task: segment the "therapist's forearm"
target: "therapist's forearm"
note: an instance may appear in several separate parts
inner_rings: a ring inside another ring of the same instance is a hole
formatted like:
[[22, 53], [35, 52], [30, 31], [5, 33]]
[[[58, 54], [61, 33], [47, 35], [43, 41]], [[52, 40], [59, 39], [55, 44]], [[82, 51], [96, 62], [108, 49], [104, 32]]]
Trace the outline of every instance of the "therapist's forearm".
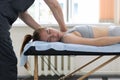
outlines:
[[26, 12], [28, 11], [21, 13], [19, 14], [19, 18], [23, 21], [29, 26], [34, 29], [37, 29], [41, 27], [31, 16]]
[[60, 27], [60, 30], [64, 32], [65, 31], [67, 30], [66, 26], [64, 21], [63, 14], [62, 10], [58, 2], [56, 1], [58, 0], [44, 0], [51, 10], [54, 16], [58, 23]]

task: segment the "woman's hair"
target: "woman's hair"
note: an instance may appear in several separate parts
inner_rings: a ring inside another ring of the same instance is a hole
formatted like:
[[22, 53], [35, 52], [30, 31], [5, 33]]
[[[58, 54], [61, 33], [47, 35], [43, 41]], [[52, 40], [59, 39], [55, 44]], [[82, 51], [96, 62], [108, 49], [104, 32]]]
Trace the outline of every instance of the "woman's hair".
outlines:
[[33, 32], [33, 35], [28, 34], [26, 35], [25, 35], [21, 48], [20, 52], [21, 54], [26, 44], [31, 40], [36, 41], [40, 41], [40, 33], [41, 31], [47, 29], [45, 27], [43, 28], [44, 27], [37, 29]]
[[24, 39], [21, 47], [20, 54], [21, 54], [26, 44], [32, 39], [32, 35], [28, 34], [24, 36]]
[[40, 28], [36, 30], [33, 32], [33, 41], [40, 41], [40, 32], [43, 30], [45, 30], [45, 28]]
[[[42, 27], [43, 28], [40, 28], [34, 31], [33, 34], [34, 35], [29, 34], [25, 35], [24, 38], [20, 51], [20, 55], [21, 55], [23, 51], [26, 44], [31, 40], [36, 41], [40, 41], [40, 33], [43, 29], [44, 30], [46, 29]], [[28, 71], [29, 68], [29, 63], [27, 62], [24, 66]]]
[[[20, 53], [20, 55], [21, 55], [25, 45], [32, 39], [32, 36], [29, 34], [25, 35], [21, 48]], [[24, 66], [28, 71], [29, 68], [29, 63], [27, 61]]]

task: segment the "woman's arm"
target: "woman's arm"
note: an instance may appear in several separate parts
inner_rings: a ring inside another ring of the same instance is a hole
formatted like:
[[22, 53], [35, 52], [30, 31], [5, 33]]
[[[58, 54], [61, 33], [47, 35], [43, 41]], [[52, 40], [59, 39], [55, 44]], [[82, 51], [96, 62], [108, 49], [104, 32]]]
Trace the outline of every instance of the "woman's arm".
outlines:
[[62, 10], [57, 0], [44, 0], [45, 2], [51, 10], [54, 16], [58, 23], [60, 27], [60, 30], [63, 32], [65, 32], [67, 29], [64, 21], [63, 14]]
[[115, 36], [117, 37], [113, 36], [115, 37], [107, 37], [93, 38], [86, 38], [80, 37], [72, 34], [68, 35], [70, 34], [66, 35], [63, 39], [63, 42], [68, 43], [81, 44], [87, 45], [98, 46], [105, 46], [115, 44], [120, 42], [120, 36]]
[[37, 29], [41, 27], [31, 16], [26, 12], [28, 11], [24, 12], [23, 12], [19, 14], [19, 18], [23, 21], [29, 26], [34, 29]]

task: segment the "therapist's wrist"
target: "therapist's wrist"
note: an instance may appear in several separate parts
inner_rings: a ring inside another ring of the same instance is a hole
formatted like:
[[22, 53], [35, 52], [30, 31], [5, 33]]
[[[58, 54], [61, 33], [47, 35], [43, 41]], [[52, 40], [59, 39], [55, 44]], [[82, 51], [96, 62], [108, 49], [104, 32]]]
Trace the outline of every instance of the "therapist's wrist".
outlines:
[[67, 31], [67, 27], [66, 26], [62, 26], [61, 28], [60, 26], [60, 31], [65, 32]]

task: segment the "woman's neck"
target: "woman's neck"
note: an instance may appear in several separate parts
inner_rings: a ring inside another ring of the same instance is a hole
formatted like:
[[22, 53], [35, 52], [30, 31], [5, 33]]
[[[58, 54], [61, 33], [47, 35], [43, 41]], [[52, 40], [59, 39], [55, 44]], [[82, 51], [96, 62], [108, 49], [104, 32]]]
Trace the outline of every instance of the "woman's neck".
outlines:
[[60, 42], [61, 40], [62, 39], [66, 32], [60, 32]]
[[64, 36], [66, 32], [60, 32], [60, 36], [63, 37]]

